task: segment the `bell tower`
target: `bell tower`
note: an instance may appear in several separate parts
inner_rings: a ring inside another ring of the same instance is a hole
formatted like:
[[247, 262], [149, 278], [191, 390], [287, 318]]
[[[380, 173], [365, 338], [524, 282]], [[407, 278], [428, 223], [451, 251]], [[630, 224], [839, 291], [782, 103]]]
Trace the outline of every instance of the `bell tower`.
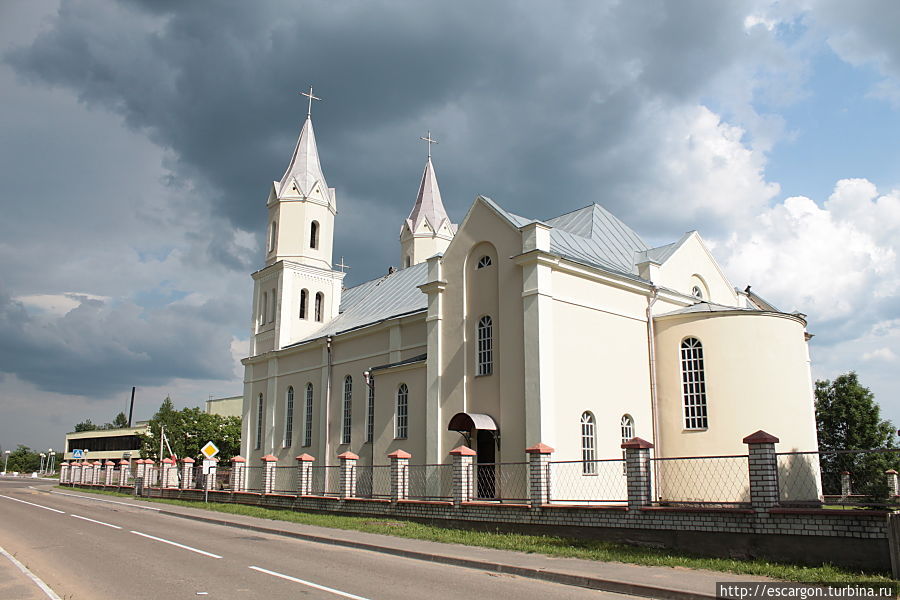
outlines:
[[336, 210], [335, 189], [328, 187], [320, 164], [311, 117], [312, 100], [320, 100], [310, 91], [301, 93], [309, 99], [308, 113], [287, 169], [280, 181], [273, 182], [267, 201], [268, 217], [265, 240], [265, 266], [254, 274], [253, 322], [251, 336], [251, 356], [282, 348], [306, 338], [337, 316], [344, 274], [332, 269], [333, 235]]
[[454, 237], [457, 226], [450, 221], [443, 205], [431, 157], [431, 145], [437, 143], [428, 132], [425, 137], [419, 138], [428, 144], [427, 160], [415, 203], [410, 214], [401, 227], [400, 239], [401, 245], [401, 257], [400, 268], [405, 268], [425, 261], [433, 255], [444, 252]]

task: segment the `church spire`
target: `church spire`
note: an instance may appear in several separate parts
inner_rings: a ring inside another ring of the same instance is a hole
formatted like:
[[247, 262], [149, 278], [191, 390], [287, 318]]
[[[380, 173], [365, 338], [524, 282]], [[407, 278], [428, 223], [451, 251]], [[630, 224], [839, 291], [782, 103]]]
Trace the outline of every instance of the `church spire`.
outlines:
[[311, 117], [308, 116], [304, 124], [290, 162], [277, 187], [278, 196], [293, 195], [298, 195], [304, 198], [311, 196], [319, 183], [322, 192], [328, 188], [320, 163], [317, 148]]

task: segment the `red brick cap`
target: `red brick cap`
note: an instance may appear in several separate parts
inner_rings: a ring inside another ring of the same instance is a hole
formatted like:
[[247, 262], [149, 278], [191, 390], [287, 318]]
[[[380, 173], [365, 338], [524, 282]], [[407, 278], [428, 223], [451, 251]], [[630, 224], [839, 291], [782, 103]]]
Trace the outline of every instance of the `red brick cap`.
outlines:
[[626, 449], [649, 449], [654, 447], [652, 443], [643, 439], [638, 437], [635, 437], [621, 444], [621, 448]]
[[411, 458], [411, 454], [401, 449], [399, 449], [387, 455], [390, 458], [403, 459], [407, 459]]
[[161, 462], [165, 464], [174, 464], [175, 462], [174, 460], [169, 457], [165, 458], [161, 461]]
[[296, 460], [304, 462], [310, 462], [315, 461], [315, 458], [309, 454], [307, 452], [296, 457]]
[[893, 469], [890, 469], [884, 472], [887, 474], [898, 474], [898, 472], [897, 471]]
[[129, 461], [123, 459], [121, 460], [120, 460], [118, 464], [121, 466], [129, 465], [130, 464]]
[[92, 463], [95, 466], [102, 466], [102, 464], [99, 460]]
[[242, 463], [246, 462], [246, 459], [238, 455], [232, 458], [232, 462], [235, 463]]
[[545, 444], [541, 443], [538, 443], [530, 447], [525, 450], [527, 454], [550, 454], [556, 451], [555, 449]]
[[59, 466], [61, 467], [65, 466], [69, 466], [70, 465], [66, 462], [61, 462]]
[[267, 454], [262, 457], [261, 458], [262, 461], [267, 462], [275, 462], [278, 460], [275, 456], [271, 454]]
[[762, 430], [758, 430], [758, 431], [744, 438], [742, 443], [749, 444], [778, 443], [780, 439]]
[[359, 456], [353, 452], [347, 451], [343, 453], [338, 455], [339, 460], [340, 459], [345, 459], [358, 460]]
[[464, 446], [460, 446], [448, 452], [450, 455], [467, 456], [476, 456], [477, 454], [475, 451], [468, 447]]
[[195, 461], [193, 458], [187, 457], [183, 459], [182, 458], [182, 462], [192, 464], [190, 463], [195, 463]]

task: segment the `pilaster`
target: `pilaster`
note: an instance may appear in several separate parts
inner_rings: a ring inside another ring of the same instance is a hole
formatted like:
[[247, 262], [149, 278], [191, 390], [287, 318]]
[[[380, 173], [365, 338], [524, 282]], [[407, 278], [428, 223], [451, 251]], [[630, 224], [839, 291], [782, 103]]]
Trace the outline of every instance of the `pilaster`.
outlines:
[[441, 255], [428, 258], [428, 282], [418, 288], [428, 296], [428, 312], [426, 318], [427, 357], [426, 366], [425, 439], [425, 464], [439, 464], [443, 457], [441, 442], [445, 426], [442, 421], [441, 406], [442, 390], [441, 385], [443, 369], [443, 355], [442, 350], [443, 330], [444, 293], [447, 283], [443, 279]]

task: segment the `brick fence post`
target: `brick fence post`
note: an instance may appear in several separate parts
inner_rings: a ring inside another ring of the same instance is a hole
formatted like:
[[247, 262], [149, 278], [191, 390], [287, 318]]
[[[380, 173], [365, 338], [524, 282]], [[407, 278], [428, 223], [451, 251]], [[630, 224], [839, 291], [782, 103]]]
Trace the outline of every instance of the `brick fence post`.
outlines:
[[298, 485], [297, 492], [299, 496], [311, 495], [312, 491], [312, 465], [316, 458], [306, 453], [296, 456], [297, 463], [298, 475], [297, 479]]
[[846, 498], [852, 494], [851, 477], [851, 473], [848, 471], [842, 471], [841, 474], [841, 494], [842, 498]]
[[340, 498], [344, 499], [351, 498], [356, 496], [356, 465], [359, 458], [357, 454], [347, 451], [338, 456], [340, 463]]
[[897, 496], [900, 492], [900, 484], [898, 484], [898, 473], [895, 469], [890, 469], [885, 472], [887, 479], [888, 486], [891, 496]]
[[145, 466], [144, 475], [144, 488], [152, 488], [158, 481], [158, 469], [156, 469], [154, 461], [151, 459], [145, 459], [144, 462]]
[[275, 470], [277, 466], [277, 457], [271, 454], [268, 454], [260, 458], [263, 462], [264, 471], [263, 474], [263, 494], [273, 494], [275, 483]]
[[163, 482], [160, 487], [169, 488], [178, 488], [177, 466], [176, 461], [169, 456], [161, 461], [162, 465], [162, 480]]
[[104, 484], [107, 486], [111, 486], [115, 484], [113, 482], [114, 478], [113, 472], [115, 468], [115, 463], [111, 460], [107, 460], [104, 465], [104, 469], [105, 473]]
[[92, 484], [93, 478], [92, 474], [93, 468], [93, 464], [89, 461], [85, 461], [82, 465], [82, 483], [88, 485]]
[[625, 450], [628, 509], [638, 509], [652, 504], [650, 449], [653, 448], [653, 444], [639, 437], [635, 437], [621, 444], [621, 448]]
[[124, 459], [119, 461], [119, 487], [124, 487], [128, 485], [128, 480], [130, 473], [130, 461]]
[[60, 474], [59, 481], [61, 485], [67, 483], [67, 479], [69, 474], [69, 464], [65, 461], [60, 464]]
[[181, 489], [191, 489], [193, 486], [194, 472], [195, 460], [187, 456], [186, 458], [182, 459], [181, 474]]
[[455, 506], [459, 506], [464, 503], [470, 502], [474, 495], [474, 479], [473, 466], [474, 458], [477, 453], [473, 450], [465, 446], [460, 446], [450, 451], [450, 455], [453, 457], [452, 474], [452, 486], [453, 502]]
[[82, 472], [82, 468], [81, 464], [74, 462], [70, 464], [70, 470], [69, 483], [76, 484], [81, 483]]
[[529, 477], [530, 503], [533, 508], [538, 508], [550, 502], [551, 495], [550, 480], [550, 462], [551, 454], [556, 450], [542, 443], [538, 443], [525, 450], [529, 457]]
[[[392, 502], [396, 502], [400, 500], [405, 500], [409, 498], [409, 460], [412, 456], [401, 448], [387, 455], [390, 460], [390, 493]], [[374, 466], [373, 468], [373, 489], [374, 487]]]
[[100, 474], [102, 466], [102, 462], [98, 460], [93, 463], [92, 478], [92, 484], [96, 486], [99, 485]]
[[141, 478], [146, 484], [145, 473], [145, 463], [144, 459], [137, 459], [135, 462], [135, 476], [134, 474], [135, 479]]
[[244, 492], [246, 489], [245, 473], [246, 459], [240, 456], [236, 456], [232, 458], [232, 492]]
[[779, 504], [779, 492], [777, 458], [775, 451], [775, 444], [779, 442], [778, 438], [761, 430], [744, 438], [742, 442], [748, 445], [749, 452], [748, 456], [750, 495], [752, 508], [761, 512]]

